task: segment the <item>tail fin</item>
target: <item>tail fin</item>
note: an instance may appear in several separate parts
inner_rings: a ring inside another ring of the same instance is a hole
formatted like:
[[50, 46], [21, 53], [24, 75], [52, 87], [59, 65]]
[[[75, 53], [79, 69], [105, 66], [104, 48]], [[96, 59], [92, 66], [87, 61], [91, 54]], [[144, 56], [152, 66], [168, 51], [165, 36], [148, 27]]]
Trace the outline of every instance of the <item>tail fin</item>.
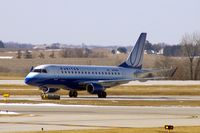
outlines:
[[134, 47], [131, 51], [131, 52], [128, 57], [126, 61], [119, 65], [119, 67], [135, 68], [140, 69], [142, 68], [143, 57], [144, 53], [144, 47], [146, 39], [147, 33], [141, 33], [140, 36], [137, 41]]

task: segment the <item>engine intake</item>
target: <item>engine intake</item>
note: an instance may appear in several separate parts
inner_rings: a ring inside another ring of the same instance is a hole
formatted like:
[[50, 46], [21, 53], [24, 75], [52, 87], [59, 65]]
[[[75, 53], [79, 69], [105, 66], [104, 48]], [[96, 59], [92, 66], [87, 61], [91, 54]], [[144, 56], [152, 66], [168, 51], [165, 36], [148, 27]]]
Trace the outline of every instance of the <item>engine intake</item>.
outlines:
[[104, 91], [104, 87], [100, 85], [95, 83], [90, 83], [92, 84], [87, 84], [86, 87], [87, 92], [91, 94], [97, 94], [103, 91]]

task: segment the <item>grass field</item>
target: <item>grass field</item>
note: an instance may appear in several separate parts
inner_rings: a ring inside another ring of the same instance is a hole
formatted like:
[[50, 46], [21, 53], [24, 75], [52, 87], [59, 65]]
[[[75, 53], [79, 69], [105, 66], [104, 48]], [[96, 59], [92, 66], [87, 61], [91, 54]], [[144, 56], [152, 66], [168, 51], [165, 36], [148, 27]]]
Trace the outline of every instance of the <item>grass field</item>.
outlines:
[[[31, 132], [19, 132], [22, 133], [84, 133], [82, 132], [87, 133], [169, 133], [163, 128], [115, 128], [111, 129], [98, 129], [82, 130], [77, 130], [61, 131], [47, 131]], [[175, 127], [173, 131], [169, 132], [172, 133], [199, 133], [200, 131], [200, 126], [194, 126], [190, 127]]]
[[[175, 86], [163, 85], [151, 86], [139, 85], [137, 86], [120, 86], [108, 89], [107, 91], [108, 95], [130, 95], [141, 96], [139, 95], [153, 96], [157, 95], [158, 96], [162, 95], [163, 96], [170, 96], [177, 95], [182, 96], [186, 95], [193, 96], [200, 96], [200, 87], [196, 85], [186, 86]], [[99, 105], [106, 106], [110, 105], [115, 106], [200, 106], [200, 101], [196, 100], [195, 101], [190, 100], [186, 101], [182, 100], [181, 101], [171, 100], [166, 101], [146, 100], [110, 100], [98, 99], [94, 100], [88, 99], [77, 99], [79, 98], [69, 99], [66, 98], [62, 99], [61, 97], [61, 100], [43, 100], [42, 103], [49, 103], [64, 104], [71, 105], [69, 104], [82, 105]], [[41, 91], [38, 88], [30, 86], [24, 85], [0, 85], [0, 96], [1, 96], [6, 93], [9, 93], [11, 98], [14, 95], [38, 95], [38, 98], [40, 98]], [[10, 100], [6, 101], [8, 103], [41, 103], [41, 101], [32, 101], [24, 99], [25, 100]], [[61, 90], [55, 93], [62, 95], [68, 96], [68, 91], [65, 90]], [[92, 95], [90, 94], [89, 94], [85, 91], [80, 91], [78, 96], [85, 95]], [[4, 100], [0, 100], [1, 103], [5, 103], [5, 102]]]
[[[127, 54], [122, 54], [118, 55], [115, 55], [109, 56], [105, 58], [60, 58], [62, 57], [56, 58], [47, 58], [43, 59], [39, 58], [27, 59], [16, 59], [16, 58], [9, 60], [0, 60], [0, 79], [8, 79], [11, 77], [13, 80], [16, 75], [18, 80], [19, 77], [23, 77], [28, 74], [29, 71], [32, 66], [36, 66], [44, 64], [62, 64], [81, 65], [99, 65], [103, 66], [106, 65], [110, 66], [114, 65], [119, 65], [127, 56]], [[156, 60], [160, 58], [160, 56], [150, 55], [146, 56], [145, 54], [144, 61], [144, 67], [154, 67], [154, 64]], [[1, 51], [0, 54], [1, 56]]]
[[19, 74], [15, 74], [5, 73], [1, 73], [0, 78], [0, 80], [22, 80], [26, 77], [23, 77], [23, 75], [20, 76]]
[[[158, 85], [148, 86], [142, 85], [139, 85], [135, 86], [119, 86], [107, 89], [106, 92], [107, 90], [108, 95], [192, 95], [196, 96], [200, 95], [200, 86], [196, 85], [184, 86], [164, 85]], [[0, 95], [5, 94], [3, 93], [8, 93], [12, 95], [37, 95], [41, 94], [41, 91], [36, 87], [29, 86], [25, 85], [0, 85]], [[56, 92], [61, 95], [68, 95], [68, 91], [64, 90], [60, 90], [60, 91]], [[79, 91], [79, 95], [87, 95], [89, 94], [85, 91]], [[19, 89], [23, 89], [23, 91], [19, 91]]]
[[179, 100], [173, 101], [174, 100], [168, 101], [158, 101], [140, 100], [106, 100], [100, 99], [94, 100], [76, 99], [77, 98], [73, 99], [57, 100], [47, 100], [39, 101], [23, 100], [8, 100], [10, 99], [6, 100], [8, 101], [0, 100], [0, 103], [29, 103], [33, 104], [48, 103], [60, 104], [71, 105], [88, 105], [105, 106], [190, 106], [195, 107], [200, 106], [200, 101], [194, 100], [182, 101], [184, 100], [178, 101]]

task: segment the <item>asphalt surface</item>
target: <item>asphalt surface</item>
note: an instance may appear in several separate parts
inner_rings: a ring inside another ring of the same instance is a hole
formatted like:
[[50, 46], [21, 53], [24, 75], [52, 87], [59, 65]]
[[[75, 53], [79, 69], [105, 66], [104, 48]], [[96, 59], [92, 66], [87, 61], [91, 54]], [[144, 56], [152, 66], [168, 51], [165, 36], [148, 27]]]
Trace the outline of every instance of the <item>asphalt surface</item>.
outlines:
[[[6, 104], [0, 103], [0, 132], [32, 131], [41, 131], [41, 129], [46, 130], [65, 130], [88, 129], [104, 128], [123, 127], [162, 127], [167, 124], [171, 124], [175, 126], [200, 126], [200, 107], [168, 107], [164, 106], [164, 107], [124, 106], [102, 106], [80, 105], [67, 105], [45, 104]], [[97, 99], [100, 100], [154, 100], [163, 101], [178, 100], [200, 100], [200, 96], [134, 96], [109, 96], [105, 99]], [[125, 85], [200, 85], [200, 81], [152, 81], [142, 82], [134, 81]], [[40, 96], [12, 96], [8, 99], [13, 100], [21, 100], [42, 101]], [[24, 85], [24, 80], [0, 80], [0, 84], [20, 85]], [[76, 99], [85, 100], [97, 100], [96, 96], [80, 96]], [[67, 96], [60, 97], [65, 100], [72, 99]], [[1, 112], [8, 112], [12, 112], [8, 114], [1, 114]], [[1, 101], [4, 97], [0, 97]]]
[[[138, 101], [182, 101], [199, 100], [200, 102], [200, 96], [165, 96], [167, 95], [161, 96], [163, 95], [155, 96], [147, 96], [129, 95], [108, 95], [107, 98], [98, 99], [96, 95], [81, 95], [74, 99], [79, 100], [120, 100], [118, 101], [123, 100]], [[43, 101], [39, 95], [33, 95], [27, 96], [29, 95], [12, 95], [7, 99], [10, 100], [22, 100], [39, 101]], [[66, 96], [61, 95], [61, 99], [64, 100], [72, 100], [75, 98], [70, 98], [70, 97], [66, 95]], [[3, 96], [0, 96], [0, 100], [4, 100]]]
[[85, 129], [103, 128], [124, 127], [162, 127], [166, 124], [171, 124], [175, 126], [195, 126], [200, 125], [200, 107], [136, 107], [130, 107], [121, 106], [123, 107], [111, 106], [101, 106], [79, 105], [67, 105], [45, 104], [38, 104], [34, 105], [30, 104], [0, 104], [0, 110], [4, 110], [15, 112], [20, 114], [11, 116], [7, 115], [0, 115], [0, 132], [28, 131], [39, 131], [43, 128], [45, 130], [62, 130]]

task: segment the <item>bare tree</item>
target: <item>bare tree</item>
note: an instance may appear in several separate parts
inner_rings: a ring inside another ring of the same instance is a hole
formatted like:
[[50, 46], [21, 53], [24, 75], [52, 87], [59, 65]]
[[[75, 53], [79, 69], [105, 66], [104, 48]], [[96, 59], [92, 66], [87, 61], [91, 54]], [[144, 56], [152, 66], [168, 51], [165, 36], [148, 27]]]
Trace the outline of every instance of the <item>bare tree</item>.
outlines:
[[191, 80], [197, 80], [199, 74], [200, 60], [200, 34], [196, 33], [192, 33], [194, 34], [187, 34], [184, 36], [183, 36], [181, 44], [183, 45], [183, 48], [184, 54], [189, 60], [190, 77]]
[[15, 58], [21, 59], [22, 58], [22, 54], [21, 50], [18, 50], [17, 53], [17, 57]]
[[45, 56], [42, 52], [41, 52], [38, 57], [41, 58], [43, 58], [44, 60]]
[[53, 50], [49, 56], [51, 58], [55, 58], [55, 54]]
[[33, 58], [32, 55], [32, 53], [28, 50], [26, 50], [24, 54], [24, 57], [25, 59], [29, 59]]
[[60, 52], [61, 57], [66, 58], [74, 58], [78, 57], [79, 58], [83, 58], [84, 57], [84, 53], [82, 48], [67, 48], [65, 49], [64, 49], [61, 51]]
[[162, 70], [160, 71], [159, 71], [155, 74], [159, 74], [157, 76], [169, 77], [171, 79], [175, 79], [174, 77], [170, 77], [170, 73], [171, 75], [171, 70], [168, 69], [176, 68], [177, 66], [175, 63], [175, 59], [174, 61], [173, 57], [161, 56], [157, 59], [156, 60], [154, 64], [155, 69], [156, 68], [160, 68]]

